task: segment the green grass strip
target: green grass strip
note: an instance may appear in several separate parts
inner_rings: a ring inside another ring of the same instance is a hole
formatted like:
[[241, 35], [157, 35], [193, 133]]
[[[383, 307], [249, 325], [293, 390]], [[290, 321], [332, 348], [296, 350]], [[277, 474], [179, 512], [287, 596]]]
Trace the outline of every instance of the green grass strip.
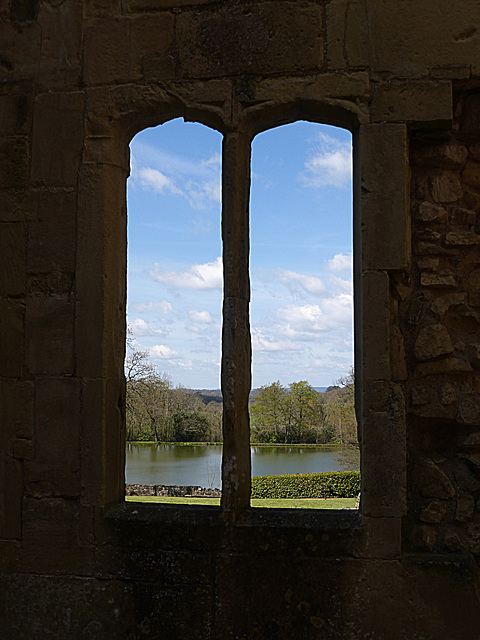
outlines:
[[[346, 507], [351, 508], [355, 508], [356, 498], [330, 498], [326, 499], [251, 499], [251, 507], [276, 508], [322, 509], [338, 509]], [[128, 496], [124, 499], [129, 502], [136, 502], [166, 504], [201, 505], [219, 506], [220, 502], [220, 498], [195, 497], [166, 497], [144, 496]]]

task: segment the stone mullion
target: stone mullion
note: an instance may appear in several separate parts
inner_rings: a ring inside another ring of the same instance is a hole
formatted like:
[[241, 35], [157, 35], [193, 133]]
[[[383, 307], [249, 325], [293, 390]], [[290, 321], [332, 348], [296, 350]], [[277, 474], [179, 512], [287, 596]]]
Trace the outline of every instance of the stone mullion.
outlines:
[[249, 197], [250, 175], [250, 140], [244, 133], [226, 133], [223, 142], [223, 158], [222, 187], [223, 191], [222, 224], [224, 287], [222, 345], [222, 366], [221, 379], [224, 409], [223, 414], [222, 508], [225, 512], [238, 513], [249, 506], [251, 481], [250, 438], [248, 402], [251, 385], [251, 349], [249, 315], [250, 290], [249, 271]]

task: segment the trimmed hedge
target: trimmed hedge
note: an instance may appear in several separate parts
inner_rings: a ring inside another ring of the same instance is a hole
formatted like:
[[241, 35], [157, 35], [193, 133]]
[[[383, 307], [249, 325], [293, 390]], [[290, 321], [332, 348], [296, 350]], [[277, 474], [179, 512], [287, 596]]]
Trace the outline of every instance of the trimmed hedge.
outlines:
[[344, 471], [342, 472], [329, 472], [306, 474], [290, 474], [275, 476], [258, 476], [252, 478], [251, 498], [267, 498], [271, 499], [286, 498], [349, 498], [356, 497], [360, 492], [360, 471]]

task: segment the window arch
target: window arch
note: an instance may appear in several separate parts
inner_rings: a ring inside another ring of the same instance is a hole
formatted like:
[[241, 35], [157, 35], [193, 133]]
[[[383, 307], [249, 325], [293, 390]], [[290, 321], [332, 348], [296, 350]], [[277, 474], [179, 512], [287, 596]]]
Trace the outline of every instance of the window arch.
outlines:
[[[222, 504], [224, 510], [236, 512], [244, 510], [250, 503], [250, 434], [248, 414], [248, 396], [251, 385], [250, 296], [249, 263], [249, 213], [251, 136], [238, 131], [226, 133], [223, 140], [223, 164], [222, 177], [223, 189], [222, 224], [224, 285], [222, 353], [222, 389], [224, 400], [224, 413], [223, 491]], [[161, 188], [173, 189], [174, 185], [167, 183], [163, 174]]]
[[[248, 399], [251, 360], [249, 314], [248, 229], [248, 203], [250, 183], [250, 145], [255, 134], [273, 126], [301, 119], [327, 122], [348, 127], [354, 135], [354, 245], [356, 398], [362, 456], [362, 509], [366, 516], [399, 517], [405, 512], [406, 481], [404, 408], [402, 404], [403, 388], [397, 372], [390, 368], [390, 355], [399, 343], [389, 332], [390, 315], [396, 309], [389, 285], [390, 278], [407, 270], [409, 260], [407, 131], [403, 124], [371, 124], [337, 106], [326, 107], [320, 102], [298, 100], [271, 110], [268, 104], [249, 106], [233, 124], [212, 115], [216, 107], [203, 117], [203, 107], [189, 110], [189, 118], [212, 124], [224, 134], [222, 146], [224, 293], [224, 318], [222, 344], [222, 385], [224, 401], [223, 512], [234, 516], [248, 510], [250, 495], [250, 473]], [[122, 428], [122, 395], [123, 359], [118, 318], [124, 317], [125, 238], [118, 221], [124, 206], [124, 187], [127, 174], [125, 147], [132, 135], [143, 127], [159, 122], [150, 104], [147, 112], [130, 105], [115, 122], [104, 130], [98, 126], [87, 140], [79, 190], [80, 231], [78, 237], [78, 290], [83, 302], [77, 313], [77, 341], [80, 345], [77, 370], [90, 381], [83, 392], [86, 432], [89, 445], [85, 447], [84, 464], [89, 465], [88, 492], [94, 504], [113, 504], [123, 499], [124, 435]], [[91, 316], [102, 316], [103, 333], [92, 335], [88, 328]], [[170, 102], [163, 110], [171, 117], [188, 113]], [[92, 272], [106, 274], [102, 280], [92, 279]], [[102, 420], [102, 431], [96, 431], [97, 417]], [[92, 237], [98, 250], [92, 255]], [[382, 455], [389, 451], [388, 464]], [[378, 215], [388, 208], [388, 216]]]

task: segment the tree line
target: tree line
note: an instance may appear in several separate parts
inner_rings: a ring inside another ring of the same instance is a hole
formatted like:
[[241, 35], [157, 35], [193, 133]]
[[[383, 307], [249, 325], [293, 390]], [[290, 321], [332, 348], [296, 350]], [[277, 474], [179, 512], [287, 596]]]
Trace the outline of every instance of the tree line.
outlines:
[[[293, 382], [287, 387], [277, 382], [262, 387], [257, 391], [250, 404], [251, 430], [251, 442], [279, 444], [306, 443], [325, 443], [356, 444], [357, 440], [354, 400], [354, 381], [353, 370], [324, 392], [317, 391], [307, 381]], [[128, 441], [187, 442], [220, 442], [222, 438], [222, 403], [213, 400], [206, 403], [195, 391], [180, 386], [174, 387], [167, 374], [159, 374], [153, 364], [148, 361], [148, 352], [134, 351], [125, 362], [126, 390], [126, 420]]]
[[194, 391], [179, 386], [174, 388], [167, 374], [159, 374], [153, 364], [148, 361], [148, 352], [135, 351], [126, 360], [125, 366], [126, 388], [126, 441], [187, 442], [219, 442], [222, 438], [222, 404], [211, 400], [207, 405]]
[[354, 403], [354, 377], [352, 369], [349, 374], [339, 380], [337, 384], [322, 392], [315, 390], [307, 381], [293, 382], [287, 387], [281, 385], [278, 381], [260, 388], [250, 407], [252, 441], [263, 443], [282, 443], [286, 444], [301, 443], [326, 443], [357, 444], [357, 427]]

